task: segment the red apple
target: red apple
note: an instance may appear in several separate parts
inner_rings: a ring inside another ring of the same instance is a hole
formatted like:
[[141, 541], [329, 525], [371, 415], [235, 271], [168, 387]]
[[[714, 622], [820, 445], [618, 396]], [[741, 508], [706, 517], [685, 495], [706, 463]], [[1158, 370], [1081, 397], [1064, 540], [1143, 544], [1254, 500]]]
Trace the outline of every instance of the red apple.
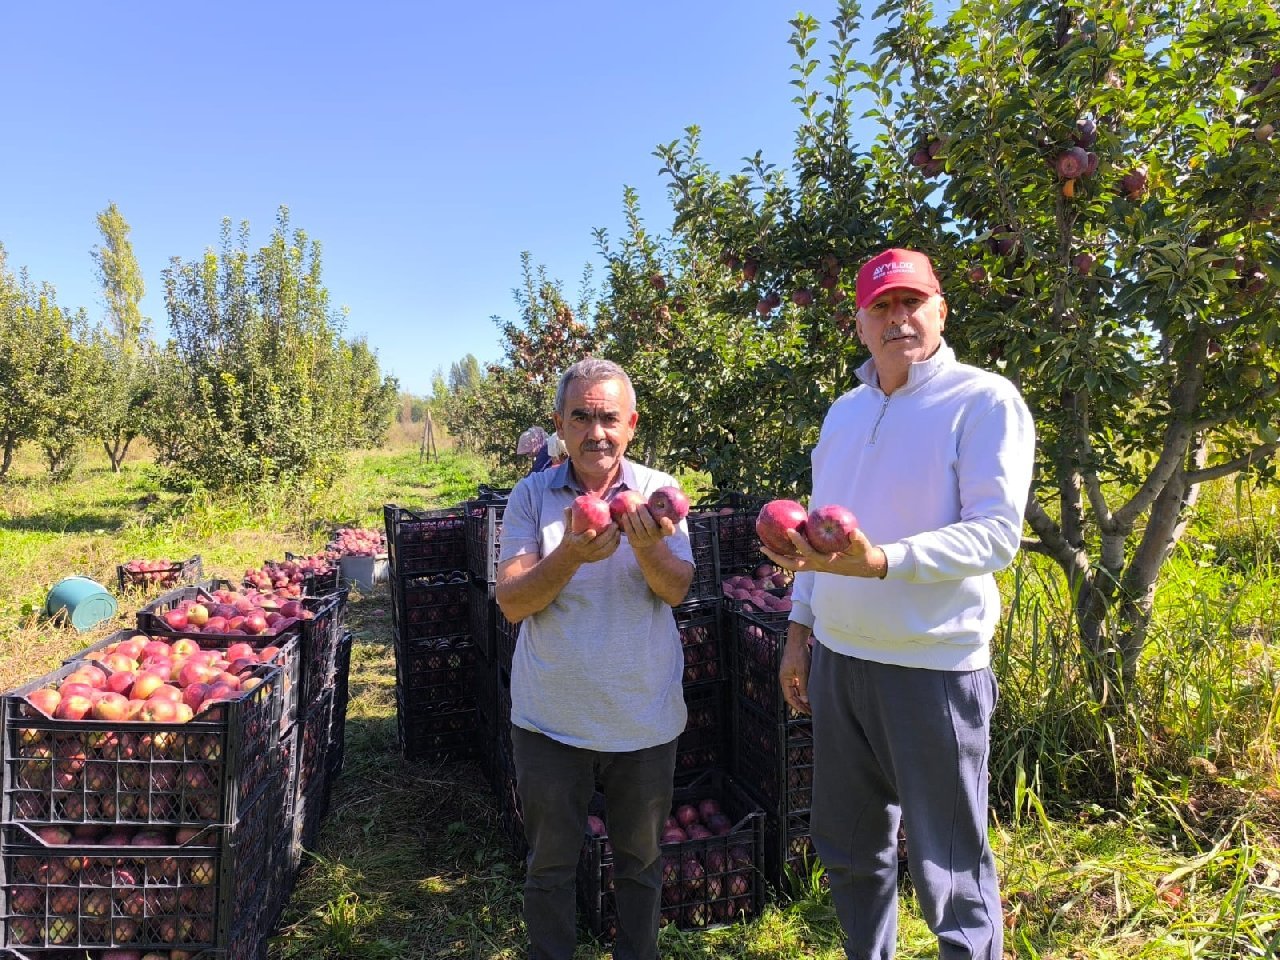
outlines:
[[134, 659], [118, 653], [115, 653], [104, 656], [100, 662], [102, 666], [113, 673], [120, 672], [130, 673], [138, 670], [138, 662]]
[[148, 698], [148, 702], [161, 699], [176, 703], [182, 701], [183, 697], [182, 691], [177, 687], [166, 683], [157, 687]]
[[148, 670], [139, 674], [135, 680], [130, 695], [131, 699], [138, 700], [146, 700], [160, 687], [166, 683], [166, 678], [155, 672]]
[[818, 508], [808, 514], [804, 531], [804, 535], [815, 551], [825, 554], [840, 553], [848, 549], [852, 542], [852, 535], [858, 526], [856, 518], [847, 508], [836, 504], [830, 504]]
[[57, 708], [62, 696], [59, 691], [52, 688], [42, 688], [27, 695], [26, 699], [30, 704], [47, 717], [52, 718]]
[[81, 683], [95, 690], [101, 690], [105, 688], [106, 684], [107, 673], [94, 667], [85, 666], [78, 668], [63, 678], [61, 687], [64, 691], [68, 684]]
[[92, 719], [119, 722], [127, 719], [129, 707], [128, 697], [116, 692], [103, 692], [93, 703], [91, 710]]
[[163, 697], [154, 697], [145, 701], [143, 707], [139, 713], [139, 717], [143, 722], [156, 723], [170, 723], [177, 722], [178, 713], [177, 708], [177, 702]]
[[788, 530], [796, 530], [804, 535], [808, 515], [804, 507], [796, 501], [783, 499], [769, 501], [763, 506], [756, 520], [755, 527], [757, 534], [764, 545], [777, 554], [785, 556], [798, 555], [798, 551], [786, 534]]
[[120, 694], [127, 698], [131, 691], [134, 682], [136, 678], [136, 673], [132, 672], [115, 672], [107, 680], [107, 691]]
[[226, 650], [224, 654], [225, 659], [229, 661], [234, 661], [243, 658], [257, 659], [256, 652], [251, 644], [241, 642], [231, 644]]
[[584, 494], [574, 499], [571, 509], [571, 533], [582, 534], [593, 530], [598, 534], [605, 532], [612, 522], [609, 505], [599, 497], [593, 494]]
[[187, 628], [189, 619], [186, 610], [179, 608], [175, 608], [163, 613], [162, 618], [167, 625], [172, 629], [176, 631], [181, 631]]
[[609, 513], [612, 520], [621, 524], [621, 517], [628, 513], [633, 513], [640, 506], [648, 504], [642, 493], [636, 490], [627, 489], [618, 492], [609, 500]]
[[678, 486], [665, 486], [653, 492], [648, 499], [648, 507], [655, 520], [660, 520], [664, 517], [670, 518], [673, 524], [677, 524], [687, 516], [689, 509], [689, 500], [687, 496]]
[[54, 719], [75, 720], [83, 719], [92, 710], [93, 702], [90, 697], [79, 694], [74, 694], [67, 696], [63, 696], [54, 713]]

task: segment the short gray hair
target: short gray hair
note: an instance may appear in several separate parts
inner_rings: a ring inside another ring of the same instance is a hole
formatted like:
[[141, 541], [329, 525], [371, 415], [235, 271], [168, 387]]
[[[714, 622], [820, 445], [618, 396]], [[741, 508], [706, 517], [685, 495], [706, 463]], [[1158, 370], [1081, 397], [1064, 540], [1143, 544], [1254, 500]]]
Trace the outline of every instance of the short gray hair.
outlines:
[[621, 381], [625, 386], [631, 412], [636, 410], [636, 393], [628, 375], [622, 367], [613, 361], [592, 357], [587, 357], [575, 363], [565, 370], [559, 380], [555, 398], [555, 412], [563, 416], [565, 399], [571, 384], [578, 380], [591, 384], [614, 380]]

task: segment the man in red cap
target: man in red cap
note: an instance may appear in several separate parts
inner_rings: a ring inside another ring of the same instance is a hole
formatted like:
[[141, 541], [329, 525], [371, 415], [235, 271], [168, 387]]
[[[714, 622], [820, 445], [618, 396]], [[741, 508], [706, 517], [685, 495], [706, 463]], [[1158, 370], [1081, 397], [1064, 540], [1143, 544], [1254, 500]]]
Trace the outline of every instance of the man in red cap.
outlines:
[[993, 573], [1011, 563], [1019, 546], [1034, 460], [1034, 426], [1016, 387], [1003, 377], [958, 362], [942, 335], [949, 310], [930, 260], [915, 250], [889, 249], [870, 259], [859, 271], [856, 284], [857, 334], [872, 356], [857, 370], [861, 383], [832, 404], [814, 451], [811, 508], [840, 503], [860, 519], [852, 544], [843, 554], [821, 555], [793, 532], [798, 558], [765, 553], [797, 574], [780, 680], [787, 703], [814, 718], [814, 772], [810, 827], [812, 839], [826, 870], [850, 960], [887, 960], [895, 953], [897, 916], [897, 833], [900, 821], [907, 831], [908, 864], [924, 917], [938, 938], [940, 960], [1001, 960], [1003, 924], [995, 864], [987, 835], [989, 724], [997, 693], [989, 652], [1001, 604]]

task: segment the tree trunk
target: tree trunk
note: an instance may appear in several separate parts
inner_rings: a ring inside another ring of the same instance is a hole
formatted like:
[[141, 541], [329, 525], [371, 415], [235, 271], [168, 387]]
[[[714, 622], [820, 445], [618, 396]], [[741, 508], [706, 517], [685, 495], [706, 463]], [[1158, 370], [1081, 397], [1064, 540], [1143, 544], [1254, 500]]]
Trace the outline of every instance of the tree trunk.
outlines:
[[3, 451], [0, 455], [0, 479], [6, 477], [13, 461], [14, 444], [10, 442], [6, 442], [3, 447]]
[[105, 439], [103, 443], [104, 449], [108, 456], [113, 473], [119, 473], [132, 438], [116, 438], [109, 444]]

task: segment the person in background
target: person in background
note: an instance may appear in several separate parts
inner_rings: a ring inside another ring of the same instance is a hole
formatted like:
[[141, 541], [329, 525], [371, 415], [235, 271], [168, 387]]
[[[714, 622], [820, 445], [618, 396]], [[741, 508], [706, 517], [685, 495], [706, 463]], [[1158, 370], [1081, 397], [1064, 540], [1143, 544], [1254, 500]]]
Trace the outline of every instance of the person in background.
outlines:
[[558, 465], [564, 461], [566, 454], [564, 444], [556, 433], [548, 435], [540, 426], [533, 426], [520, 435], [517, 444], [517, 455], [529, 455], [533, 456], [530, 473], [539, 472], [549, 467]]
[[644, 497], [675, 479], [625, 458], [638, 421], [634, 389], [624, 369], [611, 362], [588, 357], [566, 369], [558, 384], [554, 416], [556, 432], [567, 450], [568, 461], [524, 477], [513, 489], [505, 511], [495, 597], [506, 618], [521, 625], [511, 669], [512, 737], [517, 784], [529, 849], [523, 896], [531, 960], [569, 960], [576, 946], [576, 867], [584, 838], [588, 808], [598, 778], [604, 793], [608, 833], [613, 852], [618, 931], [613, 949], [614, 960], [656, 960], [661, 890], [660, 833], [671, 808], [677, 738], [686, 725], [682, 647], [672, 610], [687, 594], [695, 570], [686, 523], [657, 522], [642, 504], [602, 532], [571, 533], [571, 503], [588, 492], [606, 499], [623, 490], [636, 490]]
[[900, 818], [906, 825], [909, 870], [925, 920], [938, 938], [940, 960], [1001, 960], [1003, 925], [996, 866], [987, 835], [989, 727], [998, 689], [990, 665], [990, 644], [1001, 608], [994, 572], [1010, 564], [1018, 550], [1034, 462], [1034, 425], [1014, 384], [993, 373], [959, 363], [942, 336], [949, 310], [929, 259], [917, 251], [889, 249], [867, 261], [856, 280], [856, 330], [871, 356], [857, 372], [862, 384], [835, 400], [812, 453], [812, 509], [835, 503], [852, 510], [860, 525], [848, 550], [824, 557], [791, 530], [796, 558], [764, 552], [797, 575], [779, 682], [789, 705], [813, 717], [814, 771], [810, 829], [815, 849], [825, 867], [850, 960], [887, 960], [894, 955], [897, 930], [897, 834]]

